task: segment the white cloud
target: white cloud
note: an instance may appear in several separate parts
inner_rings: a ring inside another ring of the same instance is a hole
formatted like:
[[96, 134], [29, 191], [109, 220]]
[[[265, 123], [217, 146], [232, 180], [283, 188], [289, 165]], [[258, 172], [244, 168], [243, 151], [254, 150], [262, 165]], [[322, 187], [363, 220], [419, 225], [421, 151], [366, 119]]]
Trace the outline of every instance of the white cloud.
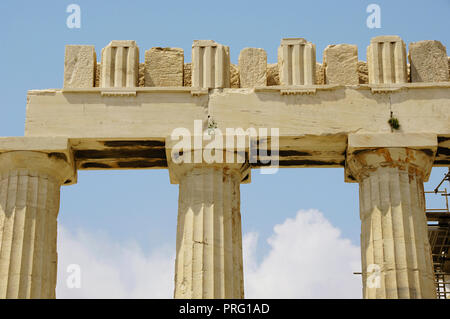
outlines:
[[[361, 298], [361, 278], [351, 273], [360, 269], [360, 250], [347, 239], [342, 238], [339, 230], [331, 225], [327, 219], [317, 210], [298, 211], [296, 219], [288, 219], [282, 224], [274, 226], [274, 233], [268, 240], [270, 250], [259, 264], [256, 258], [258, 238], [258, 233], [247, 233], [243, 239], [245, 291], [246, 298]], [[82, 231], [71, 232], [60, 226], [58, 240], [59, 261], [58, 272], [57, 298], [173, 298], [173, 288], [175, 248], [168, 245], [154, 249], [151, 254], [145, 254], [136, 242], [116, 242], [103, 233], [89, 233]], [[71, 274], [66, 271], [69, 264], [78, 264], [81, 269], [81, 288], [68, 288], [67, 281]]]
[[[135, 242], [118, 243], [113, 241], [102, 233], [90, 234], [83, 231], [71, 232], [60, 226], [58, 240], [59, 261], [58, 266], [58, 281], [56, 293], [57, 298], [173, 298], [173, 278], [175, 250], [171, 247], [160, 247], [147, 256]], [[67, 281], [72, 273], [66, 272], [69, 264], [78, 264], [81, 269], [81, 288], [68, 288]]]
[[340, 231], [336, 228], [317, 210], [300, 210], [294, 219], [288, 219], [282, 224], [274, 226], [274, 233], [268, 240], [270, 251], [258, 265], [255, 258], [258, 238], [256, 232], [244, 235], [243, 246], [244, 251], [245, 291], [246, 298], [361, 298], [361, 277], [352, 273], [360, 269], [360, 249], [348, 240], [341, 237]]

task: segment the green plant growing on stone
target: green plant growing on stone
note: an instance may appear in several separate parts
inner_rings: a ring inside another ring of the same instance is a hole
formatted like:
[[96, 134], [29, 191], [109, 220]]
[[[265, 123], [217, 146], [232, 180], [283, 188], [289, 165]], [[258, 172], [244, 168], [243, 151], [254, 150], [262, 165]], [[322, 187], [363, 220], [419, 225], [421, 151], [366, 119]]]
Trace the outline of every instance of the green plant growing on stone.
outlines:
[[217, 124], [208, 114], [208, 134], [210, 135], [214, 135], [215, 132], [213, 131], [217, 128]]
[[389, 124], [393, 130], [399, 130], [400, 128], [400, 124], [398, 119], [394, 117], [391, 117], [388, 121]]

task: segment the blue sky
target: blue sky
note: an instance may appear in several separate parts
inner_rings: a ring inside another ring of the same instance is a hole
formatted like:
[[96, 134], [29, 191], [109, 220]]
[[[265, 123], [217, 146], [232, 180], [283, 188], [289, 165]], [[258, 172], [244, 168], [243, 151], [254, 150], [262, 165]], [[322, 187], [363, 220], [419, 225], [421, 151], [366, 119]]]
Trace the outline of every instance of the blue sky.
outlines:
[[[371, 37], [384, 34], [397, 34], [407, 43], [422, 40], [439, 40], [449, 49], [450, 0], [418, 1], [281, 1], [93, 1], [19, 1], [0, 2], [0, 23], [2, 50], [0, 50], [2, 101], [0, 108], [0, 136], [22, 136], [24, 132], [26, 93], [29, 89], [61, 88], [63, 82], [64, 52], [66, 44], [95, 44], [98, 59], [102, 48], [112, 40], [132, 39], [138, 42], [142, 63], [145, 50], [157, 46], [182, 47], [185, 52], [185, 62], [191, 61], [191, 46], [193, 39], [211, 39], [230, 46], [232, 63], [236, 63], [240, 50], [246, 47], [258, 47], [266, 49], [269, 63], [276, 63], [276, 52], [282, 37], [303, 37], [316, 44], [318, 61], [322, 61], [322, 52], [328, 44], [350, 43], [358, 45], [360, 59], [365, 60], [366, 49]], [[112, 248], [108, 243], [122, 244], [132, 242], [139, 254], [145, 257], [154, 256], [155, 251], [171, 254], [175, 244], [178, 186], [170, 184], [167, 170], [141, 170], [137, 171], [79, 172], [78, 185], [62, 188], [59, 222], [64, 229], [60, 232], [70, 239], [74, 249], [83, 249], [79, 245], [87, 238], [104, 243], [104, 247]], [[276, 175], [261, 175], [254, 170], [251, 184], [241, 186], [241, 207], [244, 234], [250, 234], [247, 244], [254, 244], [253, 259], [260, 267], [274, 249], [266, 240], [270, 237], [277, 239], [274, 225], [285, 225], [288, 218], [301, 222], [298, 211], [312, 209], [319, 210], [334, 229], [340, 229], [339, 240], [348, 239], [353, 248], [359, 246], [360, 225], [358, 207], [358, 184], [344, 184], [343, 169], [281, 169]], [[381, 29], [366, 28], [366, 8], [371, 2], [381, 6]], [[71, 2], [81, 6], [81, 29], [68, 29], [66, 8]], [[60, 263], [80, 263], [63, 242], [60, 246]], [[446, 170], [434, 168], [432, 174], [430, 187], [440, 180]], [[60, 296], [98, 296], [109, 291], [76, 295], [61, 290]], [[160, 283], [169, 293], [172, 287], [171, 277]], [[134, 281], [130, 281], [121, 288], [130, 291]], [[117, 267], [121, 282], [127, 282]], [[306, 296], [294, 291], [291, 297]], [[90, 267], [89, 261], [83, 260], [86, 269]], [[81, 252], [79, 256], [92, 256]], [[148, 296], [144, 293], [135, 296]]]

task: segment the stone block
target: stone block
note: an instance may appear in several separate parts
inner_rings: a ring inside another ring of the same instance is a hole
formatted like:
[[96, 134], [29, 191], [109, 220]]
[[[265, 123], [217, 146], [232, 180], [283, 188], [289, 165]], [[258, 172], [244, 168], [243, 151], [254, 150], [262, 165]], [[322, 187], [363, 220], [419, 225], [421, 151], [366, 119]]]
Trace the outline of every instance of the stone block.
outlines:
[[239, 68], [238, 66], [234, 64], [230, 64], [230, 87], [233, 88], [240, 88], [240, 75]]
[[132, 88], [138, 86], [139, 76], [139, 50], [135, 42], [131, 40], [114, 40], [109, 43], [107, 47], [102, 50], [100, 86], [104, 88], [126, 88], [124, 87]]
[[244, 88], [254, 87], [259, 86], [267, 86], [267, 54], [264, 49], [256, 48], [245, 48], [240, 52], [239, 59], [240, 86]]
[[155, 47], [145, 52], [145, 85], [152, 87], [183, 86], [184, 58], [184, 51], [180, 48], [165, 48]]
[[358, 69], [358, 54], [356, 45], [344, 44], [339, 44], [337, 45], [328, 45], [324, 51], [324, 63], [326, 84], [355, 85], [359, 84]]
[[190, 87], [192, 86], [192, 67], [191, 63], [185, 63], [184, 66], [184, 73], [183, 86]]
[[411, 69], [411, 82], [440, 82], [449, 80], [448, 59], [446, 49], [442, 42], [431, 40], [415, 42], [409, 44], [409, 55], [408, 53]]
[[359, 83], [362, 84], [368, 84], [368, 67], [367, 62], [363, 61], [358, 61], [357, 68], [358, 66], [358, 71]]
[[326, 84], [325, 83], [325, 70], [324, 66], [320, 63], [316, 62], [316, 79], [315, 84], [320, 85]]
[[145, 63], [139, 63], [139, 67], [138, 86], [141, 87], [145, 87]]
[[367, 58], [368, 66], [369, 84], [398, 84], [407, 82], [407, 72], [406, 49], [405, 44], [399, 36], [379, 36], [371, 39], [371, 42], [367, 50]]
[[64, 79], [64, 88], [91, 88], [95, 86], [96, 60], [96, 55], [94, 46], [88, 45], [67, 45], [65, 52]]
[[94, 86], [96, 87], [100, 87], [101, 70], [101, 63], [96, 63], [95, 76], [95, 82]]
[[217, 43], [211, 40], [194, 40], [192, 47], [192, 87], [203, 88], [226, 88], [230, 87], [230, 62], [229, 47]]
[[279, 72], [278, 64], [276, 63], [274, 64], [268, 64], [267, 67], [267, 85], [270, 86], [280, 85]]
[[280, 79], [281, 85], [293, 86], [302, 85], [315, 85], [315, 79], [316, 57], [315, 45], [313, 43], [309, 42], [302, 38], [287, 38], [281, 40], [281, 45], [278, 51], [278, 61], [280, 73]]

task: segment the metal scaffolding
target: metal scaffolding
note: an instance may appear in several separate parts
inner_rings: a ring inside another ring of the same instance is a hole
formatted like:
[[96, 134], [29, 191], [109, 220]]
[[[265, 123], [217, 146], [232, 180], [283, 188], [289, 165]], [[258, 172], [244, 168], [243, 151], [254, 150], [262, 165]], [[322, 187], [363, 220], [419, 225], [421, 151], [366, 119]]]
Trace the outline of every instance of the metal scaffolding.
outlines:
[[448, 199], [450, 195], [447, 188], [441, 188], [441, 187], [445, 181], [450, 182], [450, 167], [448, 172], [444, 177], [437, 187], [432, 191], [426, 191], [425, 194], [432, 194], [443, 197], [443, 201], [445, 204], [445, 208], [426, 208], [426, 214], [428, 225], [428, 232], [432, 253], [433, 262], [437, 294], [437, 299], [450, 299], [450, 213]]

